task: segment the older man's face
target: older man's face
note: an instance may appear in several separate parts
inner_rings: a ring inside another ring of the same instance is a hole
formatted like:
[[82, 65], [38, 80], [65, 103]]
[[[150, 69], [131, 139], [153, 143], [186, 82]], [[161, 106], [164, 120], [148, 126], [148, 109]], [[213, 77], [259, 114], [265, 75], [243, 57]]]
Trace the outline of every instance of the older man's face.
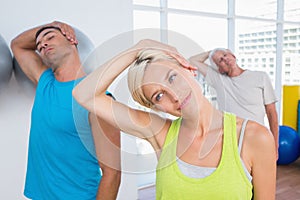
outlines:
[[213, 60], [218, 67], [220, 73], [223, 74], [228, 74], [228, 73], [236, 63], [236, 59], [234, 55], [230, 52], [226, 51], [216, 51], [213, 56]]

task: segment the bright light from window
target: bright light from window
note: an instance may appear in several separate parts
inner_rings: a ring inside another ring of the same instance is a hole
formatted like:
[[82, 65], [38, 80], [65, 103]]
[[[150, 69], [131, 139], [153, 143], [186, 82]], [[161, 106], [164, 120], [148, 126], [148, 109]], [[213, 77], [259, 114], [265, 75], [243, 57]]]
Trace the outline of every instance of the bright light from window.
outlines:
[[186, 0], [188, 1], [180, 0], [169, 0], [168, 3], [168, 7], [171, 8], [180, 9], [197, 11], [206, 12], [220, 13], [225, 14], [227, 11], [227, 0], [208, 0], [210, 1], [204, 0]]
[[268, 19], [276, 19], [277, 9], [277, 1], [275, 0], [250, 0], [252, 1], [246, 0], [237, 0], [236, 3], [236, 15], [246, 16], [253, 17], [263, 18]]
[[227, 47], [227, 23], [225, 19], [210, 18], [198, 16], [185, 15], [173, 14], [169, 14], [169, 19], [168, 23], [169, 27], [169, 30], [173, 30], [186, 36], [193, 40], [205, 50], [210, 50], [219, 47]]

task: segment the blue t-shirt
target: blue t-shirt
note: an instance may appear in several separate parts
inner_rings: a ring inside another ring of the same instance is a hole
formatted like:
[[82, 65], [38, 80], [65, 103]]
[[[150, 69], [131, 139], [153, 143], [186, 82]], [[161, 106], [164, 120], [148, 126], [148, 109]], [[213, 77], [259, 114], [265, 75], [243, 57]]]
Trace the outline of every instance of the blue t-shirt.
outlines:
[[96, 198], [97, 190], [101, 177], [99, 165], [95, 155], [95, 151], [93, 147], [93, 139], [89, 123], [88, 115], [88, 111], [79, 105], [72, 96], [72, 90], [78, 81], [58, 82], [55, 78], [51, 69], [47, 69], [41, 76], [37, 86], [34, 104], [32, 109], [31, 124], [29, 143], [27, 171], [25, 189], [24, 193], [26, 197], [36, 200], [91, 200]]

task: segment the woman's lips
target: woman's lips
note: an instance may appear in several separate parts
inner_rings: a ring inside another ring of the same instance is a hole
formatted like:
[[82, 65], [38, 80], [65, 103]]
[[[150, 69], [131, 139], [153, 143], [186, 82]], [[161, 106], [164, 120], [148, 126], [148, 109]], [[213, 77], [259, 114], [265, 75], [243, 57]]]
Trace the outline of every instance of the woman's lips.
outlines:
[[186, 104], [187, 106], [187, 104], [191, 98], [191, 93], [189, 93], [189, 95], [185, 98], [181, 104], [178, 109], [179, 110], [183, 109], [185, 106]]

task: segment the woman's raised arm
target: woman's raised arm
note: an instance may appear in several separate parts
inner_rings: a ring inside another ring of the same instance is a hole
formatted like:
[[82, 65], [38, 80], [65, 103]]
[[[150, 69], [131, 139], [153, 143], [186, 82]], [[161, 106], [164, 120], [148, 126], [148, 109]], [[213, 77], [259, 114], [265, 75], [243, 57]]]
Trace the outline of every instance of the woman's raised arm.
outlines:
[[163, 50], [175, 55], [177, 52], [175, 48], [169, 46], [153, 40], [143, 40], [132, 47], [116, 56], [98, 68], [90, 74], [75, 87], [73, 91], [73, 95], [76, 100], [89, 111], [94, 113], [99, 117], [106, 121], [110, 124], [120, 129], [125, 132], [141, 138], [146, 138], [153, 137], [153, 135], [160, 133], [165, 125], [165, 120], [157, 115], [142, 111], [130, 108], [130, 107], [119, 102], [113, 100], [105, 94], [108, 88], [116, 78], [136, 60], [138, 52], [144, 49], [148, 49], [150, 48]]

